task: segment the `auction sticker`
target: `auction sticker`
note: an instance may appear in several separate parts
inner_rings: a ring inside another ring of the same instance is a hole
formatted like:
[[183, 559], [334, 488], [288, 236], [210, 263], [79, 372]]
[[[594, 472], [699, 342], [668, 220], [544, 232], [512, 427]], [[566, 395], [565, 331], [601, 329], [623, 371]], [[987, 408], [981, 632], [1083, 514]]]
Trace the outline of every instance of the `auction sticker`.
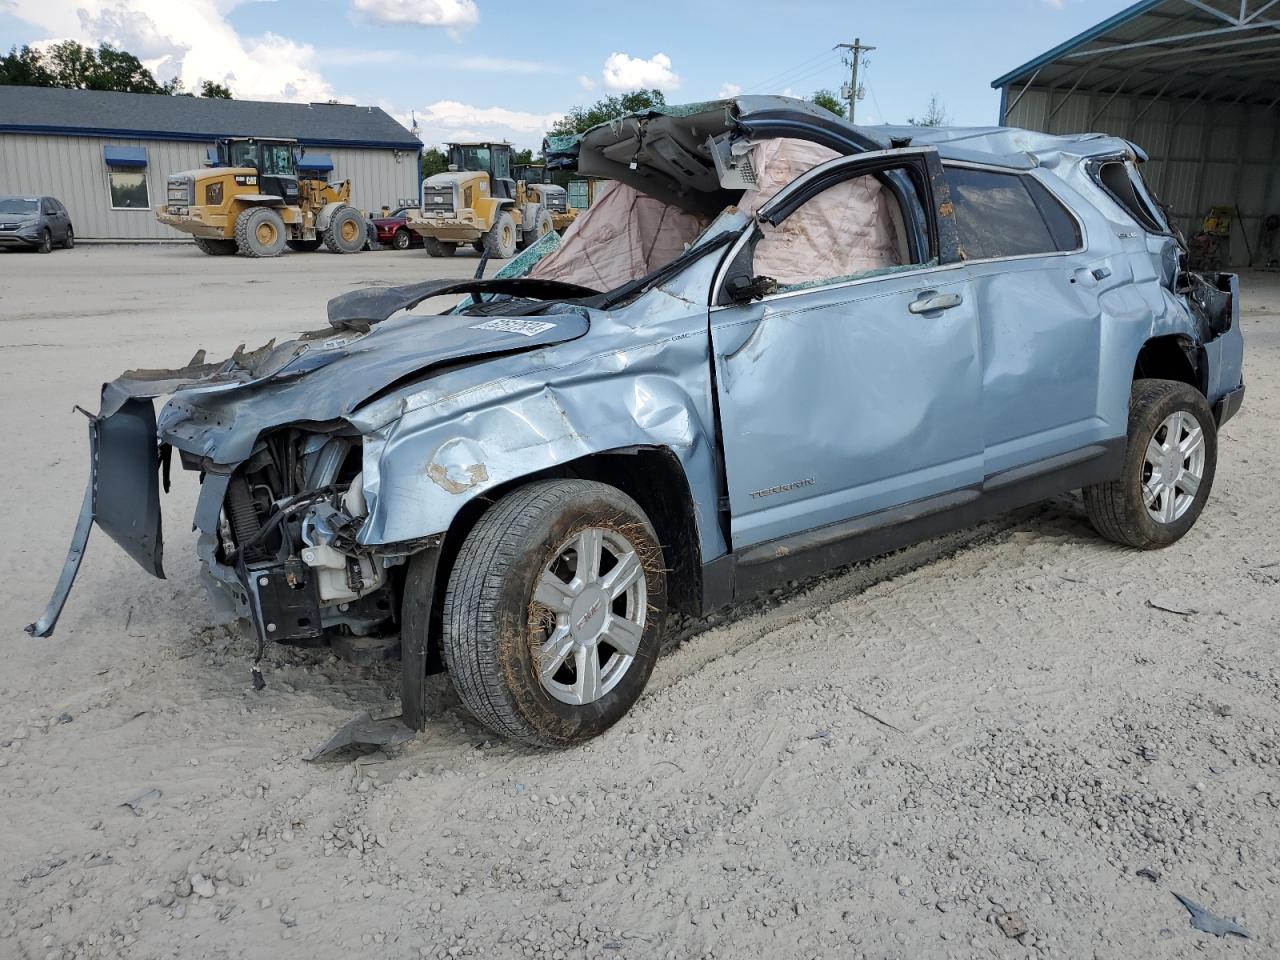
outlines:
[[554, 323], [542, 321], [532, 321], [513, 318], [496, 318], [476, 325], [472, 325], [470, 329], [500, 331], [520, 334], [527, 337], [532, 337], [555, 327]]

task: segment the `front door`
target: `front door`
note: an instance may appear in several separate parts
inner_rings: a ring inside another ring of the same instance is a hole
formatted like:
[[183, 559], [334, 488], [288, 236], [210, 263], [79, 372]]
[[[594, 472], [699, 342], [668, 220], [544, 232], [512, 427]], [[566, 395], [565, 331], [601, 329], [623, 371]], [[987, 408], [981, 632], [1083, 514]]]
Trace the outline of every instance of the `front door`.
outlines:
[[[754, 250], [749, 237], [722, 276], [711, 318], [717, 393], [735, 549], [980, 484], [982, 477], [981, 385], [978, 324], [969, 277], [956, 259], [950, 205], [932, 191], [940, 170], [934, 150], [918, 148], [836, 159], [801, 176], [761, 208]], [[759, 299], [743, 303], [746, 282], [758, 274], [774, 276], [782, 283]]]

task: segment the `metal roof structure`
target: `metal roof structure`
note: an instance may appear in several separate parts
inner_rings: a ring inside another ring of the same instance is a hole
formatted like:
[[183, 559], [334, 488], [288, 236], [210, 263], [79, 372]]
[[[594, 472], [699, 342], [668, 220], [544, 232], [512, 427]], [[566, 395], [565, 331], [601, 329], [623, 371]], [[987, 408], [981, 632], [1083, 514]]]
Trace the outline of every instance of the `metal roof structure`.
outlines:
[[[1148, 97], [1182, 99], [1275, 106], [1280, 100], [1280, 0], [1142, 0], [993, 81], [994, 88], [1031, 87]], [[1002, 119], [1013, 107], [1013, 103], [1002, 104]]]
[[300, 104], [5, 85], [0, 87], [0, 132], [204, 141], [229, 136], [296, 139], [309, 144], [419, 151], [422, 143], [381, 108], [341, 104]]

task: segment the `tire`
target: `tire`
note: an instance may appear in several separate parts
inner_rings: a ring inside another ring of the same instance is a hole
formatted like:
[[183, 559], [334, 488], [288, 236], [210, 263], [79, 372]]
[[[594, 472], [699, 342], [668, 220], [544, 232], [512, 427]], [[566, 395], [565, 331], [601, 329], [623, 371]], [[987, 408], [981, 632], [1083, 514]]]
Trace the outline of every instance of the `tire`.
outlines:
[[[1122, 477], [1083, 489], [1089, 520], [1100, 535], [1117, 543], [1139, 549], [1163, 548], [1177, 541], [1193, 526], [1209, 496], [1216, 470], [1217, 430], [1209, 405], [1201, 392], [1183, 382], [1146, 378], [1133, 383], [1129, 414], [1127, 448]], [[1196, 428], [1199, 432], [1199, 444], [1194, 443]], [[1164, 481], [1165, 477], [1172, 477], [1172, 486]]]
[[[462, 701], [483, 724], [500, 734], [535, 746], [561, 747], [581, 743], [604, 732], [626, 714], [640, 696], [657, 659], [666, 604], [665, 563], [654, 529], [637, 503], [616, 488], [583, 480], [549, 480], [532, 483], [509, 493], [488, 509], [464, 540], [451, 572], [443, 606], [442, 648], [446, 667]], [[598, 574], [582, 589], [575, 544], [594, 543]], [[545, 662], [550, 668], [546, 682], [538, 677], [539, 652], [562, 630], [562, 638]], [[620, 588], [608, 582], [615, 571], [626, 580]], [[631, 654], [613, 646], [615, 633]], [[559, 614], [546, 603], [566, 604]], [[560, 586], [547, 586], [553, 576]], [[618, 623], [632, 624], [623, 632]]]
[[287, 233], [283, 219], [277, 211], [268, 207], [253, 207], [242, 212], [237, 218], [235, 228], [235, 242], [238, 252], [245, 256], [256, 258], [268, 258], [280, 255], [285, 248]]
[[509, 259], [516, 253], [519, 234], [515, 226], [514, 219], [509, 211], [500, 213], [491, 229], [482, 238], [485, 250], [493, 257], [503, 259]]
[[458, 244], [453, 242], [444, 241], [431, 237], [424, 237], [424, 243], [425, 249], [429, 256], [434, 257], [450, 257], [454, 256], [458, 248]]
[[51, 253], [53, 248], [51, 232], [47, 228], [42, 230], [40, 237], [40, 244], [35, 248], [38, 253], [43, 254]]
[[412, 240], [409, 230], [405, 228], [398, 228], [393, 236], [391, 245], [397, 250], [406, 250], [410, 248]]
[[525, 248], [534, 244], [553, 229], [551, 214], [545, 209], [541, 209], [535, 220], [534, 229], [524, 234], [522, 243]]
[[237, 244], [235, 240], [197, 238], [193, 239], [197, 249], [210, 256], [227, 256], [234, 255], [237, 251]]
[[74, 248], [75, 242], [74, 232], [72, 226], [67, 227], [66, 235], [62, 244], [63, 248], [69, 250]]
[[323, 242], [322, 238], [315, 238], [311, 239], [290, 239], [286, 241], [286, 246], [291, 250], [297, 252], [313, 252], [319, 249]]
[[352, 207], [344, 205], [334, 211], [323, 234], [323, 242], [331, 252], [343, 254], [356, 253], [362, 250], [366, 241], [366, 228], [364, 220], [359, 211]]

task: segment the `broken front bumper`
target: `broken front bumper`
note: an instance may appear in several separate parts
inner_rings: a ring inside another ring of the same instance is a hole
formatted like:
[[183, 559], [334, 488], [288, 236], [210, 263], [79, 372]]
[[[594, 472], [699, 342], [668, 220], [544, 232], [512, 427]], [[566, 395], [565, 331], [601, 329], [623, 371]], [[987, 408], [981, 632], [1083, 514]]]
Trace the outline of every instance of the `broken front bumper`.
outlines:
[[76, 576], [94, 522], [150, 574], [163, 579], [162, 556], [163, 550], [159, 496], [161, 449], [157, 440], [154, 407], [150, 400], [129, 398], [110, 406], [104, 391], [103, 407], [109, 414], [89, 417], [90, 477], [69, 551], [53, 594], [43, 615], [25, 629], [34, 637], [51, 636]]

